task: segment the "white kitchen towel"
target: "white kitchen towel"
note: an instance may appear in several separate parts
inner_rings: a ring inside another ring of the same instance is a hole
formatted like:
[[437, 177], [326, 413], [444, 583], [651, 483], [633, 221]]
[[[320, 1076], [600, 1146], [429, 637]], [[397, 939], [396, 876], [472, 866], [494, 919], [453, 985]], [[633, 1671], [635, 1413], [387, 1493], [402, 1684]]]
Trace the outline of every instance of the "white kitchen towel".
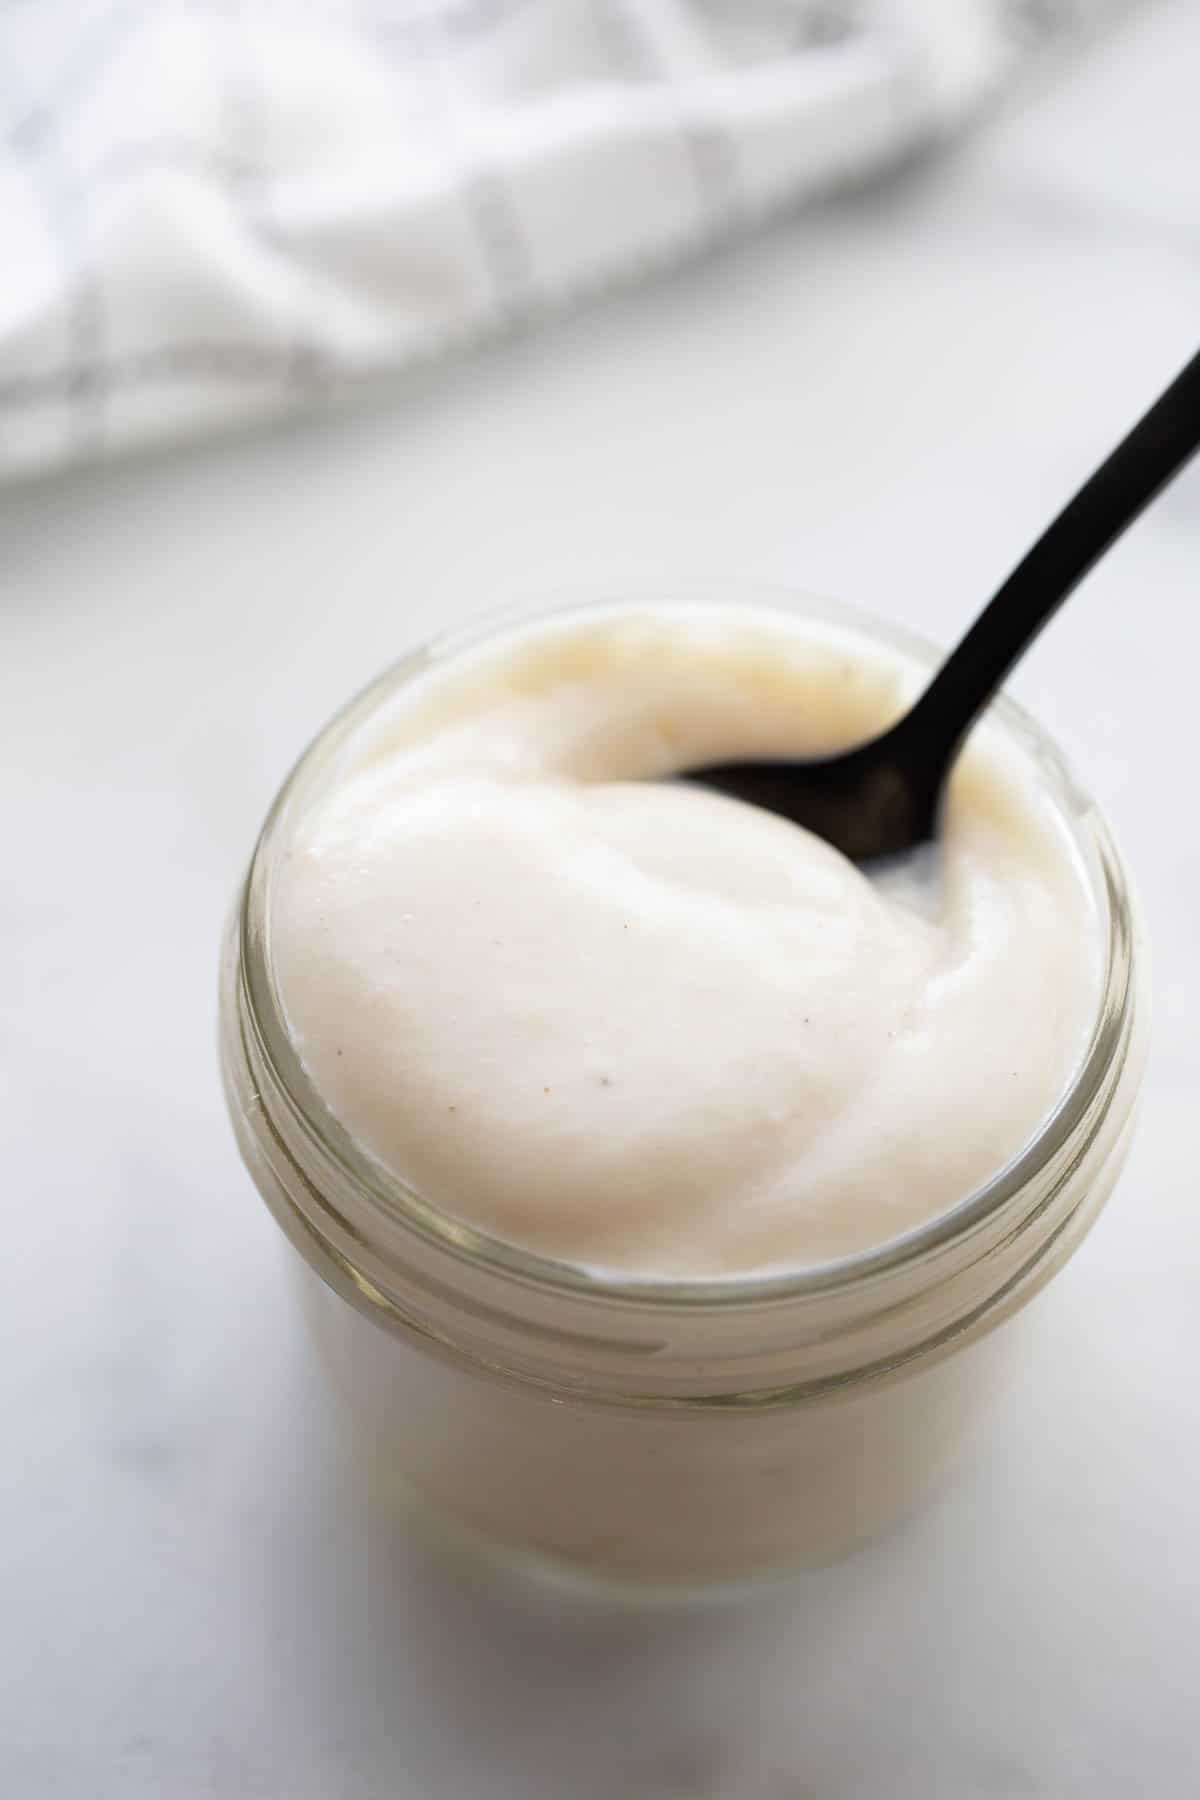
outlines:
[[24, 473], [276, 414], [472, 341], [616, 280], [632, 277], [730, 235], [796, 195], [862, 175], [962, 121], [1039, 49], [1086, 27], [1106, 0], [205, 0], [8, 0], [0, 17], [0, 473]]

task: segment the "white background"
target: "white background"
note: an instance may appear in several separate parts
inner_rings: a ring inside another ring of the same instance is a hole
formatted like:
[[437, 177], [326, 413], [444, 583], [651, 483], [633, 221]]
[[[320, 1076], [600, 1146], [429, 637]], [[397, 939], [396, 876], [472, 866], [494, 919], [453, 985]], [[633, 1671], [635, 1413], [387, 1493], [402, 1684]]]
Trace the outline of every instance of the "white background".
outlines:
[[652, 586], [656, 579], [777, 580], [851, 599], [944, 637], [957, 631], [1043, 522], [1200, 340], [1200, 13], [1182, 0], [1136, 18], [955, 152], [850, 199], [807, 209], [748, 247], [418, 383], [356, 415], [0, 496], [0, 758], [4, 1255], [0, 1268], [0, 1790], [8, 1800], [391, 1800], [702, 1800], [973, 1800], [973, 1796], [1181, 1800], [1200, 1791], [1200, 1222], [1195, 1121], [1200, 1102], [1200, 821], [1200, 468], [1178, 482], [1081, 591], [1013, 684], [1064, 740], [1115, 824], [1140, 883], [1156, 964], [1156, 1039], [1139, 1142], [1114, 1204], [1038, 1309], [1036, 1360], [972, 1482], [897, 1540], [751, 1608], [690, 1618], [578, 1617], [495, 1589], [367, 1513], [347, 1480], [284, 1288], [277, 1234], [239, 1167], [221, 1108], [213, 1052], [217, 934], [261, 814], [292, 756], [330, 710], [418, 634], [506, 597]]

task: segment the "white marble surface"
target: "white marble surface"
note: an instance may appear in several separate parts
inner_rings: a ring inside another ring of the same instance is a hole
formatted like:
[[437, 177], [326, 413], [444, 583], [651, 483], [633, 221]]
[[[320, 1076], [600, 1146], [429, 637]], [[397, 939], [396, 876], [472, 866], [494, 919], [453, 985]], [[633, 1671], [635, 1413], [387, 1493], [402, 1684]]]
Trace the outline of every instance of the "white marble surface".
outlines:
[[497, 1593], [364, 1515], [347, 1483], [290, 1313], [273, 1228], [240, 1170], [222, 1113], [213, 1057], [215, 953], [221, 917], [261, 812], [296, 747], [326, 712], [418, 631], [506, 593], [694, 574], [775, 579], [835, 592], [946, 635], [957, 627], [1058, 500], [1195, 346], [1200, 318], [1200, 13], [1182, 0], [1145, 13], [954, 155], [847, 202], [804, 212], [743, 252], [430, 380], [366, 415], [0, 496], [4, 1007], [0, 1043], [5, 1189], [0, 1576], [0, 1790], [8, 1800], [391, 1800], [712, 1800], [973, 1800], [973, 1796], [1181, 1800], [1200, 1791], [1196, 1704], [1200, 1620], [1200, 1218], [1194, 1133], [1200, 1077], [1200, 833], [1194, 796], [1200, 651], [1200, 469], [1177, 484], [1083, 591], [1014, 684], [1069, 742], [1138, 870], [1157, 961], [1157, 1037], [1139, 1144], [1116, 1201], [1038, 1311], [1038, 1372], [1005, 1410], [991, 1454], [968, 1486], [906, 1535], [769, 1603], [694, 1619], [577, 1619]]

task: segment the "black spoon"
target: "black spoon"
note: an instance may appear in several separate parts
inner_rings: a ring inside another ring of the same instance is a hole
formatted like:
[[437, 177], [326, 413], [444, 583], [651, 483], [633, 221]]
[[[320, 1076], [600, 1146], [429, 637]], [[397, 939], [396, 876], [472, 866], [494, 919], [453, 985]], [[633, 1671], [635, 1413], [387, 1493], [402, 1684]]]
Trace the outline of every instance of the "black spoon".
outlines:
[[850, 751], [818, 760], [760, 760], [724, 763], [687, 771], [686, 778], [783, 816], [821, 836], [853, 860], [862, 861], [911, 849], [935, 837], [940, 798], [963, 737], [1017, 660], [1091, 567], [1200, 447], [1200, 357], [1198, 353], [1063, 510], [1010, 575], [908, 713], [882, 735]]

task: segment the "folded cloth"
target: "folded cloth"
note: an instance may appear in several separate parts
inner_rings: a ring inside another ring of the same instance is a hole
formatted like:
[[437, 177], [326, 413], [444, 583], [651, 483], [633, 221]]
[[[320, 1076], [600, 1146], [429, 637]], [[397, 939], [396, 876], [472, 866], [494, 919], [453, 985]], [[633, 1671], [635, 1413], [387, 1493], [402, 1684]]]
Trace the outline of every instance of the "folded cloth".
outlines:
[[311, 0], [15, 0], [0, 16], [0, 473], [26, 472], [264, 417], [449, 350], [721, 239], [805, 191], [862, 176], [959, 123], [1047, 43], [1069, 37], [1107, 8], [1102, 0]]

